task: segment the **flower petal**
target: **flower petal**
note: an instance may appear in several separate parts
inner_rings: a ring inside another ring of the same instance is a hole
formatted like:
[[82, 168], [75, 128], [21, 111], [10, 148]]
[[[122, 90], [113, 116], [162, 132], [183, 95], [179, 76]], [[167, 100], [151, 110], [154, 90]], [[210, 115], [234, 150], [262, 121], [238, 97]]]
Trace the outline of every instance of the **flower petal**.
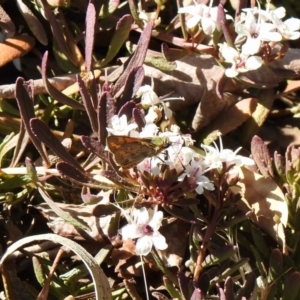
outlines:
[[147, 235], [142, 237], [137, 240], [136, 247], [135, 249], [137, 254], [140, 255], [146, 255], [151, 251], [153, 243], [152, 241], [152, 237]]
[[168, 243], [167, 245], [166, 240], [164, 236], [158, 232], [154, 232], [152, 236], [152, 240], [153, 244], [155, 247], [156, 248], [160, 250], [164, 250], [168, 247]]
[[138, 210], [136, 210], [134, 216], [135, 216], [134, 219], [136, 224], [144, 225], [148, 223], [149, 219], [149, 214], [148, 210], [144, 207], [143, 207]]
[[123, 240], [134, 239], [141, 237], [144, 234], [141, 227], [140, 227], [135, 224], [128, 224], [126, 225], [120, 229], [119, 228], [119, 232], [122, 236]]
[[257, 56], [252, 56], [250, 57], [246, 60], [245, 67], [247, 70], [255, 70], [261, 67], [262, 63], [262, 61], [261, 57]]
[[162, 211], [159, 211], [155, 212], [152, 218], [149, 222], [148, 225], [154, 230], [152, 231], [156, 231], [160, 228], [163, 217], [163, 213]]

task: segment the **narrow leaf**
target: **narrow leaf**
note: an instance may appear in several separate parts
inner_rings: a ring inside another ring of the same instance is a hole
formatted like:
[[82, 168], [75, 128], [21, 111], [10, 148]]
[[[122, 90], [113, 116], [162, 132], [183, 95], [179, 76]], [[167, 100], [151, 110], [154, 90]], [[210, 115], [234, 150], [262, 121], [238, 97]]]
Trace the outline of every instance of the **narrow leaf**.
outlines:
[[81, 186], [85, 186], [98, 189], [111, 189], [115, 188], [115, 184], [109, 183], [103, 176], [103, 181], [94, 180], [92, 177], [85, 173], [83, 173], [79, 170], [77, 169], [73, 166], [65, 162], [60, 162], [56, 164], [56, 168], [61, 175], [69, 180], [74, 183]]
[[116, 98], [120, 95], [122, 94], [124, 87], [126, 81], [129, 75], [132, 71], [135, 68], [143, 65], [146, 55], [148, 47], [152, 32], [153, 22], [151, 21], [146, 25], [144, 30], [141, 35], [135, 51], [126, 62], [124, 65], [124, 71], [118, 80], [113, 88], [113, 93]]
[[95, 27], [96, 23], [96, 19], [97, 19], [95, 6], [93, 0], [90, 0], [87, 8], [86, 17], [86, 21], [85, 19], [86, 25], [85, 46], [85, 55], [86, 69], [89, 73], [92, 69], [92, 56], [94, 44]]
[[75, 109], [83, 110], [84, 111], [85, 110], [84, 106], [73, 99], [67, 96], [61, 92], [53, 85], [48, 80], [46, 72], [47, 68], [48, 52], [46, 51], [43, 57], [42, 62], [42, 76], [44, 84], [48, 93], [56, 100], [61, 103], [69, 106]]
[[43, 8], [46, 19], [49, 22], [53, 36], [59, 48], [63, 53], [73, 64], [75, 66], [77, 65], [77, 61], [67, 44], [63, 34], [63, 31], [54, 14], [52, 10], [50, 9], [46, 0], [40, 0], [40, 2]]
[[78, 229], [81, 229], [89, 233], [90, 229], [81, 219], [80, 219], [76, 216], [72, 216], [70, 213], [63, 210], [54, 202], [44, 188], [40, 185], [38, 185], [38, 190], [42, 197], [52, 210], [61, 218], [65, 221], [71, 224]]
[[127, 39], [129, 35], [133, 21], [133, 19], [131, 15], [124, 15], [117, 23], [114, 35], [110, 43], [109, 47], [108, 52], [105, 58], [100, 64], [99, 68], [102, 68], [110, 62], [117, 54]]
[[[107, 278], [99, 265], [95, 260], [91, 254], [86, 251], [83, 247], [69, 239], [53, 234], [43, 234], [34, 236], [26, 237], [16, 242], [9, 247], [8, 248], [1, 258], [0, 263], [1, 272], [9, 277], [13, 270], [8, 270], [8, 266], [6, 264], [6, 260], [10, 259], [14, 252], [25, 246], [34, 242], [42, 241], [44, 240], [58, 243], [72, 250], [82, 260], [89, 272], [93, 281], [95, 292], [95, 296], [96, 300], [112, 300], [111, 291]], [[16, 298], [10, 293], [16, 289], [14, 288], [5, 286], [6, 291], [8, 299], [19, 299], [21, 298]]]
[[47, 166], [49, 168], [50, 164], [47, 154], [42, 146], [41, 141], [38, 139], [36, 137], [33, 133], [30, 126], [30, 119], [35, 117], [32, 99], [31, 100], [26, 89], [24, 85], [24, 79], [20, 77], [19, 77], [16, 82], [16, 92], [15, 90], [16, 95], [15, 95], [23, 122], [28, 134], [29, 135], [32, 142], [40, 154], [42, 158]]
[[79, 74], [78, 76], [77, 74], [77, 79], [82, 100], [89, 118], [89, 119], [93, 132], [98, 132], [98, 129], [97, 118], [95, 110], [93, 106], [93, 102], [85, 84], [85, 83]]
[[254, 161], [255, 161], [261, 173], [264, 177], [270, 177], [274, 178], [274, 174], [273, 169], [271, 157], [269, 151], [267, 147], [261, 138], [257, 136], [252, 137], [251, 146], [251, 153], [253, 157]]
[[81, 166], [74, 158], [66, 149], [55, 136], [49, 128], [43, 121], [36, 118], [34, 118], [30, 120], [30, 125], [33, 132], [39, 140], [49, 147], [60, 159], [69, 163], [77, 168], [83, 172], [85, 172], [83, 168]]
[[25, 20], [28, 25], [28, 26], [34, 35], [40, 43], [46, 46], [48, 44], [48, 40], [46, 32], [44, 29], [43, 25], [41, 23], [38, 19], [23, 1], [24, 0], [17, 0], [17, 4], [18, 8]]

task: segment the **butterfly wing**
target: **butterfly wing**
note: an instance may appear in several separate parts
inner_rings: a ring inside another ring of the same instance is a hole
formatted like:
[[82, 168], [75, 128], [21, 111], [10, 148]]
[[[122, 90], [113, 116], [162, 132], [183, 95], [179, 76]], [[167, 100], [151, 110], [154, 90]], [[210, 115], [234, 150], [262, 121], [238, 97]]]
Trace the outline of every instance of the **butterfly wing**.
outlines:
[[107, 145], [109, 149], [113, 154], [115, 162], [122, 167], [123, 170], [128, 169], [134, 167], [147, 157], [153, 156], [157, 154], [156, 147], [152, 144], [150, 139], [141, 139], [128, 137], [116, 136], [109, 136], [107, 139]]

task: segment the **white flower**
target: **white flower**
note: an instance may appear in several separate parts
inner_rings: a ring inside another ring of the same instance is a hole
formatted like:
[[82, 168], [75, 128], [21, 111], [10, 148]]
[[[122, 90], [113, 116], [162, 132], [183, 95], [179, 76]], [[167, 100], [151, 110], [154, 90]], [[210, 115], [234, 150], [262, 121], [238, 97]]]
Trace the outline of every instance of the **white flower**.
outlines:
[[266, 41], [272, 41], [274, 42], [281, 41], [282, 37], [279, 33], [275, 31], [276, 26], [270, 23], [260, 22], [260, 19], [257, 20], [252, 11], [248, 11], [246, 17], [239, 22], [235, 25], [235, 29], [238, 34], [237, 41], [242, 37], [246, 36], [247, 38], [246, 42], [242, 47], [242, 53], [252, 55], [259, 52], [261, 46], [261, 42]]
[[170, 162], [165, 160], [165, 155], [163, 154], [159, 154], [158, 156], [154, 157], [150, 157], [146, 158], [141, 162], [137, 165], [137, 169], [141, 171], [145, 171], [151, 174], [157, 175], [159, 174], [161, 169], [160, 168], [161, 164], [170, 164], [168, 163]]
[[172, 112], [168, 105], [165, 101], [174, 100], [183, 100], [183, 98], [165, 98], [163, 99], [157, 96], [157, 95], [154, 91], [154, 84], [152, 79], [152, 84], [150, 85], [152, 86], [148, 85], [141, 86], [138, 90], [136, 94], [137, 97], [141, 97], [141, 104], [146, 108], [156, 105], [160, 105], [163, 107], [164, 113], [166, 119], [170, 119], [172, 116]]
[[228, 163], [226, 164], [231, 165], [233, 164], [238, 167], [245, 165], [253, 165], [255, 164], [253, 160], [249, 158], [239, 155], [237, 155], [237, 153], [241, 148], [241, 147], [234, 151], [230, 149], [223, 149], [223, 145], [220, 133], [219, 134], [220, 150], [218, 147], [215, 142], [213, 142], [214, 146], [215, 147], [204, 145], [202, 143], [201, 147], [205, 150], [206, 154], [204, 161], [205, 164], [208, 168], [213, 169], [215, 168], [221, 171], [223, 167], [223, 163]]
[[126, 115], [122, 115], [120, 118], [118, 115], [114, 115], [112, 118], [111, 123], [112, 121], [112, 128], [107, 128], [107, 131], [112, 134], [115, 135], [128, 135], [130, 132], [138, 127], [136, 123], [132, 123], [128, 124], [127, 121], [127, 117]]
[[201, 20], [203, 16], [204, 10], [207, 6], [203, 4], [197, 4], [195, 5], [191, 5], [183, 7], [181, 7], [178, 9], [178, 13], [186, 13], [191, 15], [192, 17], [187, 20], [186, 24], [189, 29], [193, 28], [200, 23]]
[[156, 136], [159, 130], [159, 128], [153, 123], [149, 123], [147, 124], [143, 127], [141, 132], [139, 133], [139, 137], [144, 138]]
[[225, 61], [232, 64], [231, 68], [227, 68], [225, 71], [225, 75], [228, 77], [234, 77], [238, 75], [239, 73], [257, 69], [262, 65], [262, 61], [261, 57], [257, 56], [250, 56], [243, 53], [239, 53], [237, 50], [232, 47], [228, 46], [227, 42], [222, 44], [219, 44], [220, 50], [221, 53]]
[[183, 174], [177, 179], [179, 180], [183, 180], [185, 176], [192, 177], [194, 177], [197, 183], [197, 187], [195, 191], [199, 194], [201, 194], [204, 192], [204, 188], [211, 191], [215, 190], [214, 186], [206, 176], [202, 176], [205, 171], [203, 171], [202, 166], [200, 161], [193, 159], [192, 159], [189, 164], [185, 166], [185, 170]]
[[300, 19], [296, 18], [290, 18], [285, 21], [280, 20], [275, 14], [271, 12], [270, 15], [272, 21], [278, 31], [282, 36], [285, 40], [295, 40], [299, 38], [300, 36], [300, 31], [299, 33], [300, 27]]
[[[187, 28], [191, 29], [198, 25], [200, 23], [201, 23], [201, 27], [203, 31], [206, 35], [212, 35], [214, 32], [216, 28], [217, 22], [218, 8], [217, 6], [213, 7], [212, 6], [212, 2], [211, 0], [209, 6], [206, 5], [201, 3], [199, 4], [191, 5], [179, 8], [177, 13], [186, 13], [192, 16], [192, 17], [187, 20], [186, 24]], [[231, 16], [226, 14], [226, 19], [232, 19], [232, 17]]]
[[139, 255], [147, 255], [151, 251], [153, 244], [155, 248], [161, 250], [165, 250], [168, 246], [164, 236], [159, 233], [158, 229], [160, 228], [163, 217], [162, 211], [157, 211], [157, 206], [155, 206], [154, 210], [150, 209], [143, 208], [134, 210], [133, 215], [133, 219], [129, 220], [129, 224], [126, 225], [119, 230], [119, 232], [122, 236], [124, 240], [133, 239], [138, 239], [136, 243], [136, 253]]
[[159, 104], [160, 102], [160, 100], [156, 93], [154, 92], [153, 87], [154, 86], [146, 85], [142, 85], [138, 90], [136, 94], [137, 97], [141, 97], [141, 104], [148, 107]]
[[178, 13], [186, 13], [192, 15], [192, 17], [187, 20], [186, 24], [187, 28], [191, 29], [198, 25], [201, 21], [201, 27], [206, 35], [212, 35], [216, 28], [217, 15], [218, 7], [209, 7], [204, 4], [195, 4], [197, 5], [192, 5], [184, 7], [179, 8]]

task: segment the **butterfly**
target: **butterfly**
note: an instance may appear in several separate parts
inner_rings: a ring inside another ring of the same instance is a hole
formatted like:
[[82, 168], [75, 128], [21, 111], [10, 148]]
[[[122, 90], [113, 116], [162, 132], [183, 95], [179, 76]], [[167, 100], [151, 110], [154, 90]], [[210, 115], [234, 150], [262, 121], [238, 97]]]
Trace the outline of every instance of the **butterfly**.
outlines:
[[113, 155], [114, 161], [124, 170], [134, 167], [146, 158], [158, 155], [161, 151], [170, 146], [171, 144], [168, 137], [162, 137], [140, 138], [124, 136], [109, 136], [106, 140], [108, 149]]

